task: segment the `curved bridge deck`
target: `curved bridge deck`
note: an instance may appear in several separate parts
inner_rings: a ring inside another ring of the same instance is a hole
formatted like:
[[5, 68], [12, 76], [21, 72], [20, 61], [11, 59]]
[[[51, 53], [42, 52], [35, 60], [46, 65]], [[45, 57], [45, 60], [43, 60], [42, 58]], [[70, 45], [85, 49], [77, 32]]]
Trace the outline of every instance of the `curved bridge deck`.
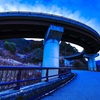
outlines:
[[82, 71], [72, 71], [77, 74], [76, 78], [71, 82], [58, 90], [52, 94], [42, 99], [43, 100], [100, 100], [100, 72], [96, 72]]
[[41, 13], [23, 12], [6, 12], [4, 13], [0, 13], [0, 39], [17, 38], [40, 38], [44, 39], [46, 33], [50, 25], [54, 25], [59, 26], [64, 28], [64, 33], [62, 37], [61, 41], [71, 42], [72, 43], [77, 44], [83, 47], [85, 51], [85, 53], [89, 54], [93, 54], [98, 52], [100, 49], [100, 36], [95, 30], [84, 24], [80, 22], [67, 18], [59, 16], [47, 14]]
[[74, 54], [75, 55], [65, 56], [64, 59], [71, 60], [75, 59], [82, 58], [84, 54], [84, 49], [82, 52]]

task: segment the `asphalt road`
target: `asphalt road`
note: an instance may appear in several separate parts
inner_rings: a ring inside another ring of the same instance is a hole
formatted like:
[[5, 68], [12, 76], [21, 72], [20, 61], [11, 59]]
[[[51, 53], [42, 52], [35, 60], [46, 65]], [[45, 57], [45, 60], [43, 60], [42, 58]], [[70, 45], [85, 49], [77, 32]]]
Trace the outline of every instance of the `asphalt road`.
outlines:
[[76, 70], [72, 72], [76, 73], [77, 73], [77, 74], [74, 80], [73, 80], [69, 83], [64, 86], [53, 93], [49, 95], [48, 96], [43, 98], [42, 100], [100, 100], [100, 72], [84, 71], [78, 71]]

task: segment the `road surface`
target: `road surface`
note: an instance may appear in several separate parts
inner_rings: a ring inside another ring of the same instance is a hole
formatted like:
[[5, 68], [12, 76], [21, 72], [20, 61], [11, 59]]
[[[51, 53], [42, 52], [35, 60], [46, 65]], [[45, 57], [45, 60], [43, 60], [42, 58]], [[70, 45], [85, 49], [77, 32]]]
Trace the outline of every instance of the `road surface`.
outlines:
[[73, 80], [69, 83], [64, 86], [53, 93], [51, 94], [46, 97], [42, 98], [42, 100], [100, 100], [100, 72], [85, 71], [81, 71], [75, 70], [73, 72], [77, 74], [74, 80]]

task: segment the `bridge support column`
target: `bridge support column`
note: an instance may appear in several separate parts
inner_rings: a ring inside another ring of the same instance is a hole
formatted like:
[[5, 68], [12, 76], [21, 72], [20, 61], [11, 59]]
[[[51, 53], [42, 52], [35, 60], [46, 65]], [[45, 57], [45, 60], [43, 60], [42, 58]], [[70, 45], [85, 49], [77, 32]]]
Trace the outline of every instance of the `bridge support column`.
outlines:
[[92, 71], [96, 71], [97, 69], [95, 60], [95, 56], [96, 57], [100, 54], [91, 54], [83, 56], [87, 58], [88, 58], [88, 70]]
[[[44, 43], [44, 47], [43, 60], [43, 67], [51, 67], [58, 68], [59, 66], [59, 42], [61, 39], [64, 29], [62, 27], [51, 25], [48, 30], [45, 37]], [[58, 70], [50, 70], [49, 72], [49, 76], [52, 75], [58, 74]], [[42, 76], [45, 76], [46, 74], [46, 73], [44, 70], [42, 73]]]
[[66, 59], [64, 59], [64, 65], [69, 67], [70, 65], [70, 61]]

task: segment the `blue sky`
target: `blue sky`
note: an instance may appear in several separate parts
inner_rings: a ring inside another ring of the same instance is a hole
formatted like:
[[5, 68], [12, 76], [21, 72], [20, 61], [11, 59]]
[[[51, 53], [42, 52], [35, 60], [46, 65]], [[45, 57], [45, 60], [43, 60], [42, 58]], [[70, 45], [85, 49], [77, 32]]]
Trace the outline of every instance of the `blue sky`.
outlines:
[[83, 23], [88, 25], [93, 28], [100, 34], [100, 0], [0, 0], [0, 12], [9, 11], [24, 11], [37, 12], [41, 12], [46, 13], [53, 14], [61, 16], [63, 16], [74, 19], [75, 20], [77, 20]]

